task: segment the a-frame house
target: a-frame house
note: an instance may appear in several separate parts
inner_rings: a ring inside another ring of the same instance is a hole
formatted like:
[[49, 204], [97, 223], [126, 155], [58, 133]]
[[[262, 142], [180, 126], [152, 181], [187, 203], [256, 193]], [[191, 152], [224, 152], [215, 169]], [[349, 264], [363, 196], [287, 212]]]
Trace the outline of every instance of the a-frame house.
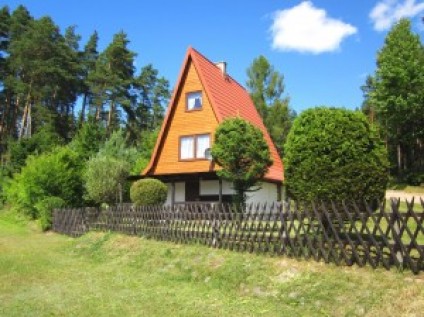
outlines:
[[248, 202], [269, 202], [281, 199], [281, 185], [283, 178], [283, 165], [276, 149], [247, 91], [238, 83], [226, 73], [226, 64], [222, 62], [215, 64], [191, 47], [187, 51], [176, 85], [149, 164], [142, 173], [142, 177], [150, 177], [160, 179], [168, 185], [168, 204], [198, 201], [230, 201], [233, 193], [230, 183], [218, 179], [216, 171], [219, 167], [205, 157], [205, 151], [213, 144], [215, 128], [226, 118], [238, 116], [250, 122], [261, 129], [269, 146], [273, 163], [262, 182], [260, 190], [248, 194]]

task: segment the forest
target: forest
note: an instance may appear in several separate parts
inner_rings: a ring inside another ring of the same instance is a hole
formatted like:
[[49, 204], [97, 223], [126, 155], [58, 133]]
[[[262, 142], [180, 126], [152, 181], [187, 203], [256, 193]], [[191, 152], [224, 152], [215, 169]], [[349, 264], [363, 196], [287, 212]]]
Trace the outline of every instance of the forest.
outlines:
[[[116, 32], [112, 41], [102, 52], [98, 48], [99, 34], [94, 30], [86, 43], [81, 43], [81, 36], [76, 33], [76, 26], [70, 26], [62, 32], [50, 17], [35, 19], [24, 6], [19, 6], [13, 12], [6, 6], [0, 9], [0, 110], [1, 200], [11, 201], [20, 208], [26, 209], [30, 215], [37, 217], [36, 204], [47, 197], [60, 198], [64, 204], [81, 205], [91, 200], [94, 194], [86, 196], [85, 183], [90, 177], [89, 161], [101, 161], [104, 167], [109, 167], [109, 175], [117, 173], [119, 182], [130, 173], [139, 174], [149, 158], [170, 97], [169, 82], [150, 64], [137, 69], [133, 66], [136, 53], [127, 48], [130, 41], [124, 31]], [[99, 164], [92, 163], [97, 169]]]

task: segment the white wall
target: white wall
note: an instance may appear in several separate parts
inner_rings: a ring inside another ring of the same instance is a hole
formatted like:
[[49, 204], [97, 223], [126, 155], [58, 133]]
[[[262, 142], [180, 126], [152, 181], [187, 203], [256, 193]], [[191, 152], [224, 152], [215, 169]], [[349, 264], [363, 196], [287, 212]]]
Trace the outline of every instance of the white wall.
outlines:
[[[247, 203], [262, 203], [267, 202], [269, 203], [277, 201], [278, 197], [278, 193], [277, 192], [278, 188], [277, 184], [265, 182], [261, 184], [261, 189], [257, 191], [247, 193], [248, 198]], [[219, 180], [200, 180], [200, 195], [219, 195]], [[226, 181], [223, 181], [223, 186], [222, 191], [223, 195], [231, 195], [235, 193], [232, 188], [232, 184]]]
[[[184, 202], [185, 200], [185, 182], [176, 182], [175, 185], [175, 202]], [[172, 184], [170, 183], [166, 183], [166, 184], [168, 188], [167, 199], [165, 203], [166, 205], [170, 205], [171, 204], [172, 190]]]
[[[247, 193], [248, 198], [246, 203], [271, 203], [276, 201], [278, 197], [277, 191], [278, 187], [277, 184], [265, 182], [261, 184], [261, 189], [257, 191]], [[219, 195], [219, 180], [200, 180], [200, 196], [213, 195]], [[185, 201], [185, 182], [175, 182], [175, 201], [176, 203]], [[222, 191], [223, 195], [231, 195], [235, 193], [230, 182], [224, 181], [222, 183]], [[171, 203], [172, 187], [171, 183], [166, 183], [168, 190], [167, 199], [165, 204], [170, 205]]]
[[271, 203], [277, 201], [278, 195], [278, 191], [277, 193], [278, 188], [277, 184], [265, 182], [261, 184], [261, 189], [257, 191], [253, 192], [248, 192], [247, 195], [248, 196], [247, 203]]
[[[219, 195], [219, 181], [217, 180], [201, 180], [200, 183], [200, 195]], [[231, 183], [230, 183], [226, 181], [222, 181], [222, 194], [225, 195], [230, 195], [234, 194], [234, 190], [231, 187]]]

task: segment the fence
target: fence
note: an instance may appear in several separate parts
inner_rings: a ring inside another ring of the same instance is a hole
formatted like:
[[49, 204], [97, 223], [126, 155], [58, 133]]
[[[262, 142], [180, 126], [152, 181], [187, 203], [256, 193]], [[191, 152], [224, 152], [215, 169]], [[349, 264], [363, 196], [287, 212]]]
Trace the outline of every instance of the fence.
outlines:
[[330, 262], [340, 265], [370, 265], [374, 268], [382, 266], [388, 269], [394, 266], [400, 269], [409, 269], [416, 274], [424, 270], [424, 200], [414, 204], [414, 200], [403, 203], [399, 199], [375, 205], [347, 203], [322, 203], [300, 204], [292, 202], [267, 205], [252, 205], [242, 208], [227, 204], [188, 204], [172, 207], [116, 207], [103, 210], [97, 208], [59, 209], [53, 211], [53, 231], [74, 236], [79, 236], [90, 230], [112, 231], [181, 243], [199, 243], [214, 247], [233, 250], [272, 254]]

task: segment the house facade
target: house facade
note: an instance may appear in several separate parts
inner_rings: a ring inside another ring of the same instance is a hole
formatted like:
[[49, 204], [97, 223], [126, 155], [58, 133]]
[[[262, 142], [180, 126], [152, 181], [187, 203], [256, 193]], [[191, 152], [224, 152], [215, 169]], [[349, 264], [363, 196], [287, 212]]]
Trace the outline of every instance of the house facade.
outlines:
[[262, 130], [270, 150], [273, 163], [262, 182], [259, 190], [248, 194], [248, 202], [269, 202], [281, 199], [281, 185], [283, 178], [283, 165], [274, 145], [247, 91], [226, 73], [226, 63], [213, 63], [193, 48], [188, 48], [177, 82], [149, 164], [142, 173], [142, 177], [150, 177], [159, 179], [168, 185], [168, 204], [202, 201], [230, 201], [233, 194], [231, 184], [218, 178], [215, 172], [220, 168], [208, 156], [208, 151], [214, 142], [214, 133], [220, 122], [227, 118], [238, 116], [250, 122]]

